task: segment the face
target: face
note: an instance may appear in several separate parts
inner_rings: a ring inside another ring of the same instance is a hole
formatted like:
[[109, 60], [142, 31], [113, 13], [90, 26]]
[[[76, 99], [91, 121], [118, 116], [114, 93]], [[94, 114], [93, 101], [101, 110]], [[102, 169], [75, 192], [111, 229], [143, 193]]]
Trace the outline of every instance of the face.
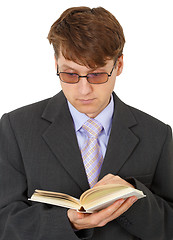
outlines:
[[[74, 84], [65, 83], [60, 81], [63, 92], [67, 99], [79, 112], [84, 113], [91, 118], [95, 118], [109, 103], [111, 95], [113, 91], [116, 79], [116, 76], [120, 75], [122, 71], [123, 67], [123, 55], [118, 60], [114, 70], [111, 76], [106, 83], [100, 84], [90, 84], [86, 78], [80, 78], [79, 82]], [[93, 71], [93, 70], [69, 60], [65, 59], [61, 53], [56, 61], [55, 58], [55, 64], [56, 70], [58, 65], [59, 72], [64, 72], [77, 73], [83, 77], [89, 73], [93, 73], [105, 72], [110, 73], [114, 64], [114, 60], [107, 60], [106, 65]]]

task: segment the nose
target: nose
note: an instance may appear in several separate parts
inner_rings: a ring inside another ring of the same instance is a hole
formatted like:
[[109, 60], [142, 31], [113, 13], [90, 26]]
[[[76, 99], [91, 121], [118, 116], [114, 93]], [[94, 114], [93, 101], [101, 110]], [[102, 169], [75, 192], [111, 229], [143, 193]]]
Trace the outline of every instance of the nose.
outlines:
[[80, 79], [78, 83], [77, 82], [78, 86], [78, 90], [81, 95], [86, 95], [92, 92], [92, 85], [88, 82], [86, 77], [80, 77]]

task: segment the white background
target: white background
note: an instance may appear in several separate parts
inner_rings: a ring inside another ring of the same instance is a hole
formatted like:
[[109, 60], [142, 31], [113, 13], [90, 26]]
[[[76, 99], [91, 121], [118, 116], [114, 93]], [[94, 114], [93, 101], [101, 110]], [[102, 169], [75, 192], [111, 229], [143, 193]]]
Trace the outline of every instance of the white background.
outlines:
[[50, 28], [53, 23], [66, 8], [74, 6], [85, 6], [94, 7], [101, 6], [112, 12], [119, 21], [124, 30], [126, 41], [124, 52], [124, 61], [125, 61], [123, 74], [117, 78], [115, 91], [120, 98], [126, 103], [144, 111], [166, 123], [173, 127], [173, 112], [172, 108], [173, 98], [172, 90], [173, 74], [172, 70], [173, 68], [173, 9], [171, 0], [147, 0], [143, 1], [135, 0], [76, 0], [72, 1], [68, 0], [32, 0], [28, 1], [18, 0], [1, 0], [0, 5], [0, 116], [4, 113], [20, 107], [52, 96], [61, 90], [54, 66], [53, 50], [48, 41], [47, 36]]

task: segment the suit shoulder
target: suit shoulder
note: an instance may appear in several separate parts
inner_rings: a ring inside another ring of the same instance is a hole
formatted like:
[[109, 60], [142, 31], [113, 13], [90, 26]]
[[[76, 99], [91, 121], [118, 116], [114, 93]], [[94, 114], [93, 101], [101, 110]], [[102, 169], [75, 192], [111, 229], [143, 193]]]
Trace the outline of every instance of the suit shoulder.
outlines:
[[34, 115], [38, 115], [42, 114], [43, 111], [47, 104], [50, 99], [50, 98], [46, 99], [27, 105], [22, 107], [21, 107], [10, 112], [8, 114], [12, 120], [13, 119], [28, 118], [28, 117], [30, 118]]
[[148, 128], [155, 127], [157, 128], [160, 127], [165, 129], [165, 127], [169, 126], [160, 120], [141, 110], [127, 104], [117, 97], [118, 96], [114, 94], [115, 102], [115, 108], [116, 110], [116, 105], [117, 103], [118, 107], [121, 111], [118, 112], [122, 114], [123, 116], [120, 117], [124, 117], [125, 112], [126, 113], [128, 112], [131, 114], [127, 116], [129, 117], [131, 115], [132, 115], [136, 122], [139, 126]]
[[20, 136], [21, 135], [27, 132], [31, 132], [34, 126], [37, 128], [38, 126], [42, 126], [41, 117], [43, 111], [47, 104], [49, 100], [50, 99], [46, 99], [41, 101], [24, 106], [10, 112], [3, 115], [1, 119], [1, 125], [6, 128], [4, 129], [12, 128], [15, 133], [16, 136], [18, 132]]
[[130, 110], [138, 123], [139, 126], [145, 131], [151, 131], [151, 133], [156, 133], [165, 134], [163, 133], [167, 132], [168, 125], [163, 122], [160, 120], [152, 116], [151, 115], [140, 110], [131, 106], [127, 105]]
[[141, 110], [131, 106], [127, 105], [135, 117], [140, 120], [147, 121], [147, 123], [149, 122], [162, 125], [166, 125], [165, 123], [151, 115]]
[[[138, 125], [139, 124], [145, 126], [145, 125], [150, 126], [157, 126], [162, 127], [164, 128], [169, 126], [160, 120], [149, 114], [128, 104], [124, 102], [120, 99], [118, 97], [115, 93], [113, 93], [115, 104], [115, 111], [116, 109], [116, 105], [118, 109], [121, 109], [117, 112], [123, 116], [120, 117], [124, 118], [125, 113], [126, 115], [126, 117], [132, 115]], [[126, 113], [130, 113], [130, 115], [128, 114]]]
[[62, 105], [63, 105], [64, 98], [65, 98], [61, 90], [59, 93], [49, 98], [33, 103], [22, 107], [12, 111], [8, 113], [9, 117], [12, 119], [17, 119], [21, 120], [22, 119], [26, 119], [41, 118], [44, 113], [45, 109], [47, 111], [54, 112], [55, 110], [56, 109]]

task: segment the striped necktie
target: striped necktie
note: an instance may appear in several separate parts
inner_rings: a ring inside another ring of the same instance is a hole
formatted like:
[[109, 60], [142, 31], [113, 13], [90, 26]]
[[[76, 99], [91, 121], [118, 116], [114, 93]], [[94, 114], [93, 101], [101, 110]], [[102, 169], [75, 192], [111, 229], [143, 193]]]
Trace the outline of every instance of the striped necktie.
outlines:
[[99, 176], [103, 160], [103, 156], [102, 155], [100, 146], [98, 141], [98, 137], [101, 132], [103, 128], [102, 126], [97, 120], [93, 119], [89, 119], [82, 127], [84, 130], [87, 136], [87, 139], [84, 145], [84, 146], [81, 150], [81, 152], [85, 168], [85, 170], [87, 174], [89, 184], [91, 188], [96, 184]]

